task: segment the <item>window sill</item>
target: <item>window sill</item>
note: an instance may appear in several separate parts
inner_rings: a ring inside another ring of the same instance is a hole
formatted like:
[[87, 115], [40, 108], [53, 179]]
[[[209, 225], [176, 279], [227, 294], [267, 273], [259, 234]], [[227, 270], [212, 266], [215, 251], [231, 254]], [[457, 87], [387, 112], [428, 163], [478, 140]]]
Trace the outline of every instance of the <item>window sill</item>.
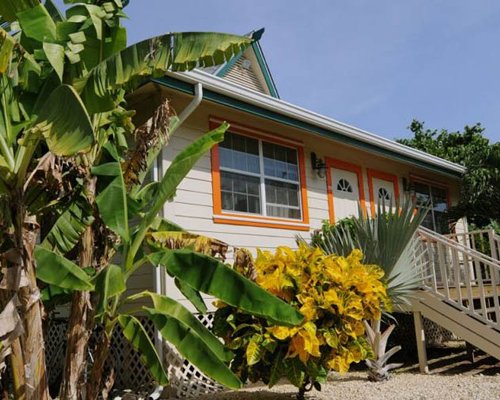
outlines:
[[309, 224], [302, 221], [289, 220], [276, 218], [247, 216], [227, 214], [218, 214], [213, 217], [213, 223], [234, 225], [238, 225], [260, 227], [281, 229], [303, 231], [309, 231], [310, 229]]

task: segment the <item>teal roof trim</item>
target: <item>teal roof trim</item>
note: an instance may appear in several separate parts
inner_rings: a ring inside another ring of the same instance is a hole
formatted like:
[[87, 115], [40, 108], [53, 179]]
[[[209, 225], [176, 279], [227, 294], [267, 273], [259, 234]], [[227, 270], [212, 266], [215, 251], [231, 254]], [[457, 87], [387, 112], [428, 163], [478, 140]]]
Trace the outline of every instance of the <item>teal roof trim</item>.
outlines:
[[243, 56], [244, 52], [245, 51], [241, 52], [237, 55], [235, 56], [228, 62], [219, 69], [221, 70], [217, 71], [216, 76], [221, 77], [221, 78], [225, 76], [236, 62]]
[[[246, 103], [242, 101], [223, 95], [204, 88], [203, 95], [203, 99], [235, 109], [263, 118], [297, 128], [352, 146], [369, 151], [400, 161], [413, 164], [427, 170], [435, 172], [456, 178], [460, 178], [462, 174], [439, 167], [420, 160], [379, 147], [370, 143], [361, 141], [354, 138], [348, 137], [337, 132], [325, 129], [309, 123], [295, 119], [255, 105]], [[194, 95], [194, 87], [193, 85], [171, 77], [164, 77], [160, 78], [152, 79], [153, 82], [182, 92]]]
[[265, 81], [271, 96], [279, 99], [280, 97], [266, 61], [260, 45], [258, 41], [254, 41], [252, 44], [252, 48], [254, 51], [259, 64], [261, 70], [264, 76]]
[[[270, 72], [270, 70], [266, 60], [259, 42], [264, 32], [264, 28], [253, 32], [252, 37], [254, 40], [252, 43], [251, 47], [255, 55], [261, 71], [264, 77], [265, 83], [268, 89], [271, 96], [275, 98], [280, 98], [277, 88]], [[223, 78], [236, 63], [244, 55], [244, 51], [234, 57], [217, 71], [216, 76]]]

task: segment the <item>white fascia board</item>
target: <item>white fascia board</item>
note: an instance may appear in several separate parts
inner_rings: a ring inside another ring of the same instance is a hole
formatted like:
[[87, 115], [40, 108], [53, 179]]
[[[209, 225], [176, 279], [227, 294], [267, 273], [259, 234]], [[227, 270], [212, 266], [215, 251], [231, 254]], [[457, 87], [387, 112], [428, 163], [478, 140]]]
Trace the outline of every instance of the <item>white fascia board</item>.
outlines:
[[195, 70], [190, 72], [182, 73], [166, 73], [177, 79], [194, 84], [198, 82], [202, 84], [204, 88], [229, 97], [273, 111], [279, 114], [287, 116], [354, 139], [358, 141], [363, 142], [412, 158], [461, 174], [465, 173], [466, 168], [460, 165], [398, 143], [361, 129], [357, 128], [284, 101], [241, 86], [204, 72]]

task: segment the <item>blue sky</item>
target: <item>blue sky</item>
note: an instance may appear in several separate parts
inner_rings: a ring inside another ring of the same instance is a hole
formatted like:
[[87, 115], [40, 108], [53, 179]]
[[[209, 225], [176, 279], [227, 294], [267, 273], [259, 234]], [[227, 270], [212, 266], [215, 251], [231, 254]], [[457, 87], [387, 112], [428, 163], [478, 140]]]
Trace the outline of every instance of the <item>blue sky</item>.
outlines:
[[245, 33], [264, 26], [266, 30], [261, 43], [282, 99], [391, 139], [410, 135], [407, 127], [413, 118], [423, 120], [429, 128], [462, 129], [464, 125], [479, 122], [486, 128], [485, 135], [495, 142], [500, 140], [500, 0], [256, 0], [252, 1], [204, 0], [132, 0], [126, 10], [130, 18], [125, 24], [129, 29], [129, 43], [169, 31], [217, 31], [235, 33]]

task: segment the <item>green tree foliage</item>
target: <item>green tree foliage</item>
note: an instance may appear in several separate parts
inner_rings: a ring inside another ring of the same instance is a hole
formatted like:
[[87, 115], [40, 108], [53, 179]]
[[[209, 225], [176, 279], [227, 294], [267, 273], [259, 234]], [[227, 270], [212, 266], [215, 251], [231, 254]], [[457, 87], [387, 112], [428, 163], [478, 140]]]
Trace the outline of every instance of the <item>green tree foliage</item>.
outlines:
[[500, 221], [500, 166], [500, 142], [492, 143], [483, 135], [484, 129], [479, 123], [472, 126], [465, 126], [463, 132], [450, 132], [444, 129], [439, 130], [426, 128], [423, 122], [413, 120], [409, 127], [414, 136], [409, 139], [399, 139], [398, 142], [464, 166], [468, 169], [462, 183], [459, 204], [451, 210], [450, 215], [455, 219], [465, 216], [472, 222], [479, 226], [484, 226], [491, 220]]

